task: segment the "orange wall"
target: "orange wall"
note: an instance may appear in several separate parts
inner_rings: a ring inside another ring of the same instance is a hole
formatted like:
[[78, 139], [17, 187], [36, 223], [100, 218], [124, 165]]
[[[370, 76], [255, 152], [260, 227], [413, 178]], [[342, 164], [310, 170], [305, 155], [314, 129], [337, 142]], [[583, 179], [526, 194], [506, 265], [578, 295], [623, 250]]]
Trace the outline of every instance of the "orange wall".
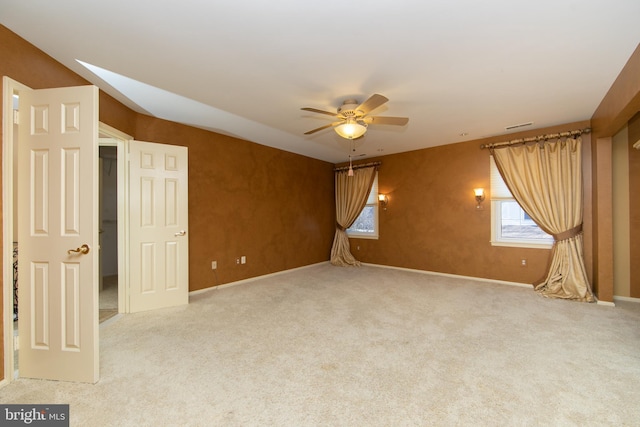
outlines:
[[[189, 178], [190, 290], [199, 289], [328, 260], [334, 231], [335, 218], [333, 168], [331, 164], [245, 141], [140, 115], [135, 134], [137, 139], [189, 147]], [[247, 265], [236, 265], [236, 257], [246, 256]], [[218, 263], [217, 277], [211, 269], [213, 259]]]
[[631, 146], [636, 142], [640, 140], [640, 113], [638, 113], [628, 122], [629, 154], [629, 185], [630, 229], [630, 296], [636, 298], [640, 298], [640, 262], [636, 262], [640, 259], [640, 149], [635, 149]]
[[[489, 166], [489, 151], [479, 149], [480, 144], [505, 140], [501, 137], [447, 145], [376, 158], [382, 162], [378, 173], [379, 192], [389, 195], [388, 210], [380, 210], [379, 240], [351, 239], [351, 248], [356, 258], [364, 262], [468, 276], [525, 283], [531, 283], [543, 277], [551, 250], [491, 246], [490, 240], [491, 224]], [[509, 135], [509, 139], [577, 129], [588, 127], [588, 121], [551, 128]], [[477, 187], [484, 187], [487, 194], [483, 210], [477, 211], [473, 190]], [[521, 259], [527, 259], [527, 267], [521, 265]], [[584, 135], [584, 139], [588, 145], [589, 135]]]

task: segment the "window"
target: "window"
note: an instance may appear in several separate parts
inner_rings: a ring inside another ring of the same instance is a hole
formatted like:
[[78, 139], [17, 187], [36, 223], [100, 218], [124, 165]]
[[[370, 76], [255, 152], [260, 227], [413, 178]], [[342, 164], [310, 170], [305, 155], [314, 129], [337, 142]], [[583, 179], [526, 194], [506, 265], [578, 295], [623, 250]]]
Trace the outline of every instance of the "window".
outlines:
[[492, 229], [491, 242], [493, 246], [509, 246], [543, 248], [550, 248], [553, 242], [553, 237], [543, 231], [535, 223], [523, 210], [511, 194], [498, 171], [492, 155], [490, 157], [491, 201]]
[[365, 238], [378, 239], [378, 203], [377, 199], [378, 189], [378, 173], [376, 172], [373, 184], [366, 204], [361, 213], [351, 227], [346, 230], [349, 237], [360, 238]]

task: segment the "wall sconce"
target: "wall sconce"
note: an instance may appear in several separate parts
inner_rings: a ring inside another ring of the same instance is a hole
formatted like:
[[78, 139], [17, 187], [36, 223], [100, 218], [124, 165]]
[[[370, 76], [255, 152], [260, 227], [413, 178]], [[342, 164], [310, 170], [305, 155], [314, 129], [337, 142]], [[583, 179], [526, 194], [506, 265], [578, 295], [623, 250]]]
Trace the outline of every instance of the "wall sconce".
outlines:
[[381, 205], [385, 211], [387, 208], [388, 200], [388, 196], [384, 194], [380, 194], [379, 193], [378, 198], [379, 205]]
[[485, 199], [484, 189], [482, 188], [476, 188], [474, 189], [475, 199], [477, 203], [476, 208], [476, 210], [483, 210], [483, 206], [482, 203]]

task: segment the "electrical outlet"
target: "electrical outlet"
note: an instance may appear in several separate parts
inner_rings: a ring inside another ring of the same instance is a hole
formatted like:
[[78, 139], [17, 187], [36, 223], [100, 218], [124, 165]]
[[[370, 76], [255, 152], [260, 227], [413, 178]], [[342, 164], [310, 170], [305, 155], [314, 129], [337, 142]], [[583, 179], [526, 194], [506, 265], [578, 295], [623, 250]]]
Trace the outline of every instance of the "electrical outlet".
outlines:
[[238, 258], [240, 257], [236, 258], [236, 264], [238, 264], [239, 266], [240, 262], [240, 258]]
[[521, 266], [526, 267], [527, 265], [527, 259], [522, 259], [521, 262]]
[[212, 261], [211, 264], [212, 271], [213, 270], [217, 269], [217, 261]]

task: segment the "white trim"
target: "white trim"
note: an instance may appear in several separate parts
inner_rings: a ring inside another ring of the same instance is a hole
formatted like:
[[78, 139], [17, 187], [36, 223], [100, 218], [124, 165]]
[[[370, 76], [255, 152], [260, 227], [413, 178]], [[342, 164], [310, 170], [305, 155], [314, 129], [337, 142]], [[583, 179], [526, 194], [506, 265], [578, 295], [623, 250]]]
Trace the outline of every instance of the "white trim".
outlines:
[[129, 300], [129, 253], [129, 217], [128, 213], [129, 209], [128, 204], [129, 199], [128, 170], [128, 148], [130, 141], [134, 139], [127, 134], [99, 121], [99, 132], [117, 141], [115, 144], [98, 144], [101, 145], [115, 145], [117, 149], [117, 213], [118, 221], [117, 225], [118, 251], [118, 313], [130, 313]]
[[[533, 285], [519, 282], [514, 282], [491, 279], [445, 273], [414, 269], [381, 265], [376, 264], [362, 263], [364, 265], [382, 268], [395, 269], [397, 270], [413, 272], [430, 275], [436, 275], [440, 276], [464, 279], [482, 282], [506, 285], [526, 288], [534, 290]], [[615, 303], [611, 302], [596, 300], [597, 305], [615, 307]], [[614, 297], [614, 299], [631, 301], [640, 303], [640, 299], [637, 299], [625, 297]]]
[[[533, 285], [531, 284], [476, 277], [437, 272], [399, 267], [368, 263], [362, 263], [362, 265], [381, 268], [392, 269], [423, 274], [464, 279], [488, 283], [500, 284], [505, 285], [533, 289]], [[272, 273], [238, 281], [210, 287], [190, 292], [190, 296], [214, 290], [237, 285], [246, 283], [261, 279], [275, 276], [299, 270], [310, 268], [316, 266], [330, 263], [330, 261], [324, 261], [322, 262]]]
[[283, 270], [278, 272], [257, 276], [250, 278], [228, 283], [214, 286], [189, 292], [189, 296], [193, 296], [215, 290], [229, 287], [252, 282], [258, 280], [262, 279], [276, 276], [288, 273], [305, 269], [329, 263], [329, 261], [325, 261], [317, 263], [291, 269]]
[[597, 299], [596, 304], [599, 305], [611, 307], [615, 307], [615, 303], [613, 302], [611, 302], [598, 300]]
[[475, 277], [471, 276], [467, 276], [445, 273], [399, 267], [375, 264], [365, 263], [361, 264], [374, 267], [399, 270], [430, 275], [434, 275], [446, 277], [465, 279], [470, 280], [488, 283], [500, 284], [504, 285], [528, 288], [533, 290], [533, 285], [531, 284], [516, 282], [505, 281], [493, 279]]
[[2, 226], [3, 232], [2, 254], [3, 260], [3, 313], [2, 320], [4, 335], [4, 378], [0, 383], [0, 388], [13, 380], [11, 373], [14, 372], [13, 321], [13, 227], [14, 220], [13, 215], [13, 186], [14, 182], [13, 175], [13, 141], [14, 137], [13, 126], [13, 98], [14, 92], [32, 89], [6, 76], [3, 76], [3, 83], [2, 118], [3, 122], [2, 153], [2, 205], [3, 222]]
[[99, 132], [104, 134], [111, 138], [123, 140], [132, 140], [133, 137], [113, 127], [102, 122], [99, 122]]
[[553, 243], [536, 243], [528, 242], [524, 240], [511, 241], [501, 240], [492, 240], [490, 242], [492, 246], [509, 247], [527, 248], [538, 249], [545, 249], [549, 250], [552, 249]]
[[621, 301], [636, 303], [640, 303], [640, 298], [629, 297], [621, 296], [616, 296], [615, 294], [613, 298], [615, 303], [616, 300]]
[[[516, 282], [468, 276], [438, 272], [400, 267], [390, 266], [368, 263], [362, 263], [362, 265], [373, 267], [398, 270], [422, 274], [470, 280], [474, 281], [504, 285], [530, 289], [533, 289], [533, 285], [528, 283]], [[299, 270], [305, 269], [316, 266], [329, 263], [329, 261], [322, 262], [296, 268], [281, 271], [238, 281], [210, 287], [194, 291], [189, 292], [189, 296], [193, 296], [215, 290], [252, 282], [261, 279], [280, 275]], [[640, 299], [636, 298], [622, 297], [615, 296], [614, 300], [630, 301], [640, 303]], [[598, 300], [596, 304], [606, 306], [616, 306], [613, 302], [602, 301]]]

